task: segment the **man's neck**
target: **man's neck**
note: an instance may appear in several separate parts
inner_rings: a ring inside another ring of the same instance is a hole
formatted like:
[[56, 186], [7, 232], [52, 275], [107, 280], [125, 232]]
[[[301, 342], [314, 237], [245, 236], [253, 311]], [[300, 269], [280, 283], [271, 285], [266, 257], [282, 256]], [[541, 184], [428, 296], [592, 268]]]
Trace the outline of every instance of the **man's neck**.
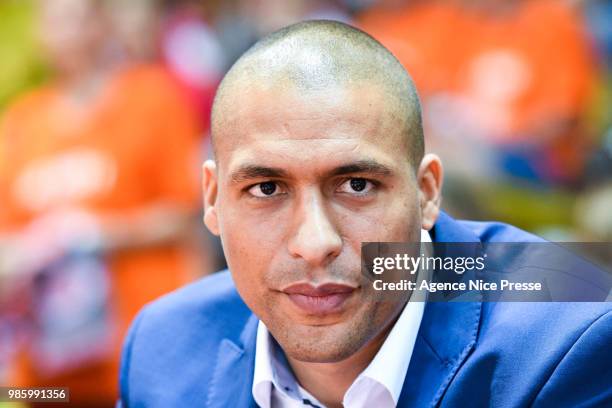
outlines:
[[313, 363], [300, 361], [287, 356], [288, 361], [299, 384], [328, 408], [342, 407], [344, 395], [355, 380], [367, 367], [377, 354], [401, 313], [401, 309], [397, 315], [380, 334], [354, 354], [345, 360], [333, 363]]

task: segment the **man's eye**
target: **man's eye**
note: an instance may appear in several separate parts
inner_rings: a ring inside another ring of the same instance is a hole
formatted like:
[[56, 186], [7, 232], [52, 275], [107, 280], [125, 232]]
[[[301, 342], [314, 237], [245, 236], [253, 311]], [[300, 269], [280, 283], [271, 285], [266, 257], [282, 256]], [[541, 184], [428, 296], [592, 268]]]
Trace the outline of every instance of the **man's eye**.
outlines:
[[370, 181], [366, 179], [362, 178], [351, 178], [342, 183], [339, 188], [338, 191], [342, 193], [355, 194], [363, 195], [368, 193], [374, 188], [374, 184]]
[[281, 193], [278, 185], [274, 182], [264, 182], [255, 185], [249, 188], [248, 192], [253, 196], [262, 198], [275, 196]]

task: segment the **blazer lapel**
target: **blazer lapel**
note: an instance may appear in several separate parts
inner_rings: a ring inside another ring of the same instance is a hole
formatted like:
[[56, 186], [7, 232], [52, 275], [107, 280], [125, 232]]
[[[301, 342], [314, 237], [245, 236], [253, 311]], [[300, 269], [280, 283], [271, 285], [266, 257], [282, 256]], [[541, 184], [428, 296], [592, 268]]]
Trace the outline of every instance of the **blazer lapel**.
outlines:
[[208, 392], [207, 407], [214, 408], [237, 407], [257, 407], [252, 395], [252, 388], [254, 368], [256, 338], [258, 319], [253, 314], [247, 322], [238, 343], [227, 338], [222, 341], [217, 352], [215, 368]]
[[[399, 407], [437, 406], [456, 373], [472, 350], [477, 340], [482, 305], [481, 298], [477, 297], [477, 301], [465, 302], [431, 302], [427, 304], [419, 331], [402, 391], [398, 404]], [[473, 232], [462, 226], [443, 212], [432, 233], [434, 242], [479, 242], [478, 238]]]

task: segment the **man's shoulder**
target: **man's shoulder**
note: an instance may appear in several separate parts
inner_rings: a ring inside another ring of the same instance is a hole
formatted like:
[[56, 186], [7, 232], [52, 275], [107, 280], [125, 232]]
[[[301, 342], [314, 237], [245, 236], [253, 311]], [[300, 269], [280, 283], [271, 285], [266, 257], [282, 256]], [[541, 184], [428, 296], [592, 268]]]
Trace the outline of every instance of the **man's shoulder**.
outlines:
[[[612, 341], [612, 302], [520, 302], [500, 301], [475, 304], [469, 309], [479, 318], [472, 318], [468, 315], [457, 316], [456, 325], [450, 324], [446, 318], [452, 310], [468, 310], [466, 306], [459, 304], [428, 304], [430, 313], [426, 318], [433, 330], [428, 331], [429, 337], [446, 336], [453, 328], [464, 332], [463, 326], [468, 319], [478, 324], [474, 326], [474, 347], [454, 380], [447, 397], [449, 401], [457, 402], [469, 390], [477, 390], [483, 382], [503, 377], [507, 388], [515, 390], [513, 394], [498, 392], [490, 397], [500, 405], [526, 405], [537, 397], [539, 401], [560, 401], [560, 396], [574, 393], [577, 401], [602, 389], [604, 385], [600, 379], [610, 377], [610, 359], [602, 357]], [[523, 265], [527, 257], [530, 267], [539, 266], [545, 268], [556, 261], [550, 257], [527, 256], [540, 254], [537, 249], [545, 249], [543, 253], [553, 256], [563, 249], [553, 242], [548, 250], [545, 240], [513, 226], [499, 222], [455, 221], [446, 215], [441, 223], [446, 229], [442, 235], [460, 238], [459, 242], [467, 241], [488, 244], [507, 243], [523, 245], [521, 251], [508, 251], [504, 258], [506, 265]], [[574, 290], [581, 290], [586, 270], [569, 268], [570, 275], [562, 275], [563, 279], [576, 285], [566, 287]], [[573, 259], [568, 251], [566, 256], [559, 259]], [[535, 251], [529, 251], [532, 243]], [[520, 369], [521, 375], [515, 375]], [[519, 397], [527, 399], [519, 401]]]
[[543, 303], [498, 302], [500, 303], [482, 303], [482, 314], [473, 347], [468, 356], [460, 365], [445, 394], [443, 405], [452, 406], [578, 406], [592, 400], [594, 406], [604, 406], [612, 397], [609, 383], [612, 373], [607, 350], [612, 339], [612, 313], [608, 303]]
[[134, 321], [127, 336], [123, 350], [120, 377], [122, 402], [127, 406], [135, 400], [145, 405], [174, 406], [176, 401], [197, 401], [202, 404], [206, 395], [206, 384], [210, 384], [215, 371], [215, 366], [222, 356], [218, 355], [220, 346], [224, 341], [237, 342], [252, 314], [237, 292], [228, 271], [214, 274], [166, 295], [144, 307]]
[[[223, 271], [201, 279], [161, 297], [145, 306], [134, 320], [126, 341], [128, 347], [137, 346], [139, 356], [146, 360], [153, 356], [160, 365], [167, 366], [177, 363], [178, 352], [183, 356], [191, 356], [194, 349], [203, 348], [213, 351], [224, 338], [237, 342], [252, 313], [244, 303], [237, 292], [229, 272]], [[173, 360], [163, 361], [163, 356], [170, 344], [176, 353]]]
[[[492, 322], [495, 328], [505, 327], [508, 331], [502, 335], [510, 338], [514, 334], [523, 337], [527, 337], [531, 334], [549, 331], [556, 334], [562, 334], [564, 330], [579, 332], [607, 314], [612, 310], [612, 303], [606, 302], [485, 302], [482, 311], [483, 324], [480, 329], [484, 332], [488, 330], [487, 323]], [[460, 220], [456, 223], [469, 230], [476, 235], [481, 243], [491, 243], [496, 245], [508, 243], [517, 244], [536, 244], [535, 248], [542, 248], [542, 244], [549, 243], [545, 239], [506, 223], [481, 221]], [[533, 264], [546, 266], [544, 260], [535, 259]], [[513, 262], [516, 254], [509, 251], [509, 262]], [[520, 253], [520, 257], [526, 257], [529, 252], [524, 250]], [[563, 249], [558, 249], [557, 252], [551, 251], [546, 252], [554, 256]], [[550, 242], [552, 248], [563, 248]], [[556, 337], [552, 334], [549, 338]], [[571, 252], [562, 252], [567, 254]]]
[[431, 231], [434, 242], [445, 243], [481, 243], [504, 242], [519, 242], [523, 243], [540, 242], [546, 242], [542, 238], [509, 224], [496, 221], [484, 221], [462, 220], [455, 219], [445, 212], [441, 211], [432, 231]]
[[502, 344], [508, 342], [513, 344], [513, 348], [517, 346], [517, 342], [525, 342], [523, 350], [534, 351], [528, 346], [538, 344], [543, 345], [558, 342], [565, 342], [569, 345], [576, 340], [594, 324], [599, 321], [612, 318], [612, 303], [608, 302], [484, 302], [483, 306], [480, 333], [480, 341]]
[[196, 330], [203, 327], [211, 328], [215, 327], [219, 334], [227, 337], [240, 331], [246, 321], [251, 316], [251, 312], [241, 299], [236, 289], [230, 274], [227, 270], [206, 277], [176, 290], [154, 301], [143, 308], [139, 317], [141, 321], [139, 331], [161, 327], [167, 328], [169, 326], [179, 328], [183, 331]]
[[458, 220], [457, 223], [461, 226], [469, 230], [477, 236], [480, 242], [486, 243], [489, 242], [520, 242], [524, 243], [539, 242], [546, 242], [543, 238], [506, 223], [495, 221], [484, 221]]

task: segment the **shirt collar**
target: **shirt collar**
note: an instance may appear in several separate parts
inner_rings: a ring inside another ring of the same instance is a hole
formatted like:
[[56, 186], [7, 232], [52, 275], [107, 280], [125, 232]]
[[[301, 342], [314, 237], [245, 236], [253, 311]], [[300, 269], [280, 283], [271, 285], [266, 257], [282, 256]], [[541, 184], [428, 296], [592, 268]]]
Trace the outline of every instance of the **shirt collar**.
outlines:
[[[374, 384], [382, 386], [390, 395], [396, 406], [400, 396], [418, 332], [425, 308], [425, 302], [421, 301], [407, 303], [380, 349], [371, 362], [347, 390], [344, 399], [344, 406], [352, 405], [351, 402], [361, 399], [363, 391]], [[303, 396], [280, 347], [272, 337], [264, 323], [259, 321], [257, 333], [254, 375], [252, 393], [255, 400], [262, 408], [269, 408], [271, 404], [272, 388], [277, 392], [297, 400], [302, 400]], [[421, 230], [421, 243], [431, 243], [431, 237], [427, 231]]]
[[255, 365], [252, 392], [254, 398], [258, 405], [264, 408], [271, 407], [271, 393], [274, 380], [271, 358], [270, 341], [270, 336], [264, 324], [259, 320], [256, 339]]
[[285, 396], [298, 400], [302, 400], [302, 394], [299, 386], [294, 376], [290, 370], [289, 365], [280, 347], [271, 335], [263, 322], [259, 321], [257, 333], [254, 375], [252, 393], [257, 404], [263, 408], [270, 408], [273, 388], [277, 392]]

